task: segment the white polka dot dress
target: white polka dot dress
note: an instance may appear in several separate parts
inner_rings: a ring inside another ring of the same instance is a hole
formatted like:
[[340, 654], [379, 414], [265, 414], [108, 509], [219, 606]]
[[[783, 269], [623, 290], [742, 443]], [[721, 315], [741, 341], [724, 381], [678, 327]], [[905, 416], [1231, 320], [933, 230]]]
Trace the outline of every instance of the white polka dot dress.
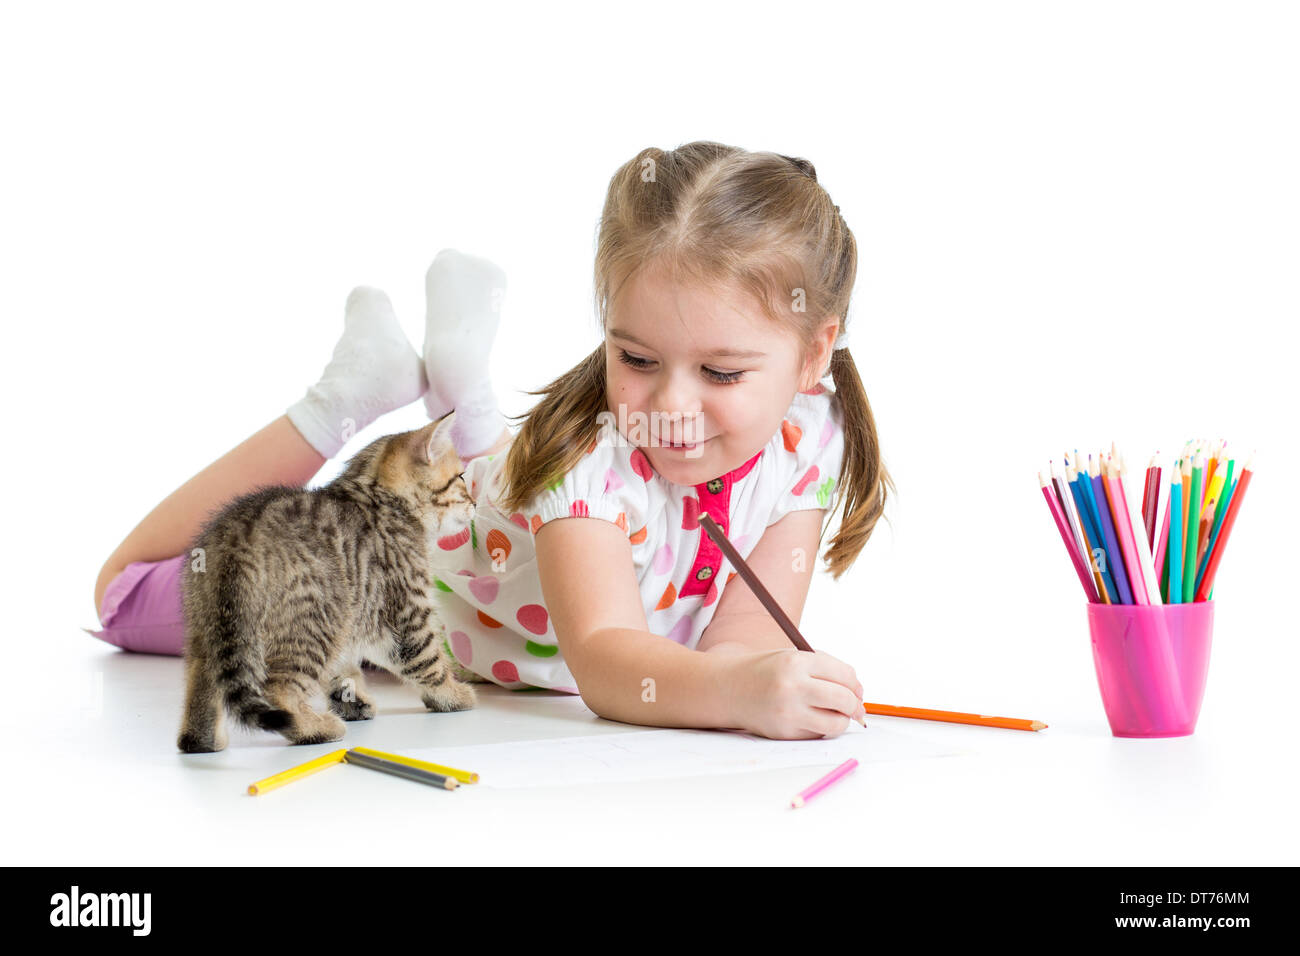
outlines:
[[446, 628], [448, 648], [464, 668], [509, 689], [536, 687], [579, 693], [562, 657], [541, 590], [533, 542], [534, 533], [548, 521], [574, 516], [604, 519], [620, 526], [631, 542], [635, 572], [650, 631], [691, 649], [697, 645], [735, 571], [699, 524], [700, 513], [708, 513], [746, 559], [766, 528], [794, 510], [835, 507], [844, 445], [841, 413], [833, 390], [823, 384], [796, 395], [776, 433], [754, 457], [730, 472], [695, 486], [674, 485], [655, 472], [643, 451], [625, 441], [608, 419], [594, 444], [573, 469], [516, 513], [506, 514], [494, 504], [506, 458], [505, 452], [470, 460], [464, 476], [476, 501], [476, 514], [468, 530], [438, 539], [432, 560], [436, 600]]

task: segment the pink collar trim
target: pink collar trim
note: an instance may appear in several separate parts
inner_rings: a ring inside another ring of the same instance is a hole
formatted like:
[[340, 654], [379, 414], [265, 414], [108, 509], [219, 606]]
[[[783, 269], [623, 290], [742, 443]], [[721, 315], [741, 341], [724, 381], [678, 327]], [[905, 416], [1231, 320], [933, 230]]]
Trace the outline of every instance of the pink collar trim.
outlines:
[[721, 550], [703, 530], [699, 523], [699, 514], [708, 513], [725, 535], [729, 535], [729, 512], [732, 487], [752, 470], [765, 450], [761, 449], [751, 459], [724, 475], [693, 486], [696, 494], [683, 496], [683, 530], [697, 530], [699, 537], [697, 554], [678, 596], [706, 594], [705, 607], [717, 598], [716, 575], [720, 572], [724, 558]]

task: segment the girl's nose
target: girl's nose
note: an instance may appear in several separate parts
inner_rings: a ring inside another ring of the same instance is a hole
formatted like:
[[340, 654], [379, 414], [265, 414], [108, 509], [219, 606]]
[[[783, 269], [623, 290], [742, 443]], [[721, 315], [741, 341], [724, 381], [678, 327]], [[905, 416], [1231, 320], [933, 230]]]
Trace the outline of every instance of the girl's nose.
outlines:
[[660, 435], [675, 440], [680, 439], [684, 431], [689, 433], [697, 428], [696, 420], [701, 410], [698, 396], [689, 387], [682, 384], [676, 378], [666, 379], [661, 382], [652, 397], [652, 412], [657, 412], [661, 420], [659, 426]]

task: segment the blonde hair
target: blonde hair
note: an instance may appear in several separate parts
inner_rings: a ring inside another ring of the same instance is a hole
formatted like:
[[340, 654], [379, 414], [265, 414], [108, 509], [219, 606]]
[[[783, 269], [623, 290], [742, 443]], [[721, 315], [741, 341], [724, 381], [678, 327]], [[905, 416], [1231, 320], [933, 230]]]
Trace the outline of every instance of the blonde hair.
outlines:
[[[807, 160], [698, 140], [668, 151], [649, 146], [620, 167], [610, 181], [600, 223], [594, 267], [594, 296], [602, 333], [606, 327], [610, 305], [627, 282], [651, 263], [678, 282], [727, 283], [748, 292], [774, 322], [793, 333], [801, 344], [801, 367], [816, 356], [816, 332], [834, 315], [843, 323], [856, 277], [856, 240]], [[600, 412], [607, 411], [605, 349], [604, 342], [572, 369], [531, 394], [544, 396], [525, 418], [508, 452], [499, 506], [509, 514], [521, 508], [583, 458], [598, 436]], [[894, 487], [882, 461], [873, 415], [849, 349], [833, 350], [829, 370], [842, 413], [845, 450], [838, 482], [843, 519], [824, 558], [834, 579], [850, 567], [869, 538]], [[801, 289], [803, 310], [791, 308]]]

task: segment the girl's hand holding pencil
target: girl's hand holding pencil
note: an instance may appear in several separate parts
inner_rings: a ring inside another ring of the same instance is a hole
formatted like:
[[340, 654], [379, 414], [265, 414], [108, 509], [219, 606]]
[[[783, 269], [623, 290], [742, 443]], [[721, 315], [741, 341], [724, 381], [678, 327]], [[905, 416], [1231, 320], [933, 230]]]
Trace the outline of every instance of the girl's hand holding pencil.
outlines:
[[863, 689], [851, 666], [823, 652], [815, 652], [711, 516], [703, 513], [698, 521], [797, 650], [762, 651], [733, 659], [731, 713], [744, 730], [774, 739], [805, 739], [842, 734], [851, 718], [865, 725], [862, 709]]
[[827, 653], [819, 651], [806, 652], [792, 648], [757, 652], [733, 658], [733, 718], [742, 730], [772, 739], [807, 739], [838, 736], [846, 730], [851, 719], [865, 724], [862, 686], [851, 666]]

